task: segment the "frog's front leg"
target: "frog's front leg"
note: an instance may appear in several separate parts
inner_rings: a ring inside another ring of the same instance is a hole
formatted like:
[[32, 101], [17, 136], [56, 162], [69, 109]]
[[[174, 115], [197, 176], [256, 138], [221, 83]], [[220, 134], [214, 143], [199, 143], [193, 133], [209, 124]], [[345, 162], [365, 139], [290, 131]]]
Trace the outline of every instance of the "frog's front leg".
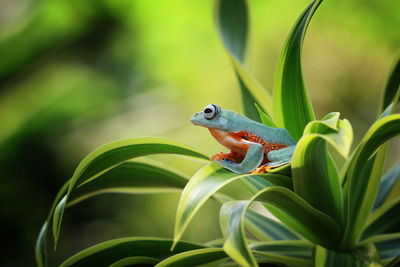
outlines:
[[210, 156], [210, 160], [213, 161], [218, 161], [227, 160], [229, 161], [236, 162], [239, 160], [243, 159], [243, 156], [231, 150], [227, 153], [225, 153], [221, 152], [212, 156]]
[[264, 150], [262, 145], [257, 143], [250, 143], [246, 154], [242, 162], [241, 163], [237, 163], [232, 161], [224, 160], [215, 160], [215, 163], [216, 162], [225, 168], [230, 170], [236, 173], [241, 174], [249, 173], [256, 169], [261, 163], [263, 159], [264, 154]]

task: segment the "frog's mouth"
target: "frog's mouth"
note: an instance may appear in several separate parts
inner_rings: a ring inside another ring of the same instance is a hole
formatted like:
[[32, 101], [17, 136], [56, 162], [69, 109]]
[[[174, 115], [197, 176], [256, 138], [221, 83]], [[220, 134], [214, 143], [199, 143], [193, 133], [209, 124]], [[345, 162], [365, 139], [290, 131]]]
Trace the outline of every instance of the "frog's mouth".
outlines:
[[194, 125], [199, 126], [206, 126], [202, 123], [201, 122], [201, 116], [200, 112], [198, 112], [196, 113], [192, 116], [190, 120]]

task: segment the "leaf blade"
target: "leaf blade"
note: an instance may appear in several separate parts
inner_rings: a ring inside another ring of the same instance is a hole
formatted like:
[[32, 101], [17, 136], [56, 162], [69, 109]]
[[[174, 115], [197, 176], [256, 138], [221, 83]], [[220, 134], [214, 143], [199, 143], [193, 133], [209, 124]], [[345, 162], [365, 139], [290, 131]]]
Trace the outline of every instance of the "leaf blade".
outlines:
[[341, 225], [344, 223], [343, 210], [343, 198], [339, 175], [333, 160], [328, 152], [326, 139], [322, 135], [310, 134], [302, 137], [298, 143], [292, 159], [292, 168], [294, 191], [312, 206], [317, 209], [327, 214]]
[[215, 2], [215, 22], [222, 41], [229, 55], [239, 82], [242, 95], [242, 98], [245, 115], [253, 120], [260, 121], [258, 113], [254, 103], [256, 103], [269, 114], [272, 114], [272, 98], [268, 92], [264, 89], [244, 66], [245, 62], [246, 51], [249, 23], [248, 1], [244, 0], [231, 1], [227, 0], [219, 0]]
[[[75, 187], [80, 185], [116, 165], [133, 158], [153, 154], [177, 154], [200, 158], [204, 160], [208, 160], [207, 156], [190, 147], [171, 140], [159, 138], [136, 138], [117, 141], [106, 144], [98, 148], [91, 153], [79, 164], [70, 181], [67, 193], [65, 197], [65, 203], [68, 203], [68, 199]], [[57, 204], [59, 208], [57, 216], [53, 218], [53, 234], [56, 246], [58, 240], [62, 219], [66, 205], [60, 202]]]
[[363, 177], [363, 173], [367, 168], [371, 168], [367, 163], [379, 147], [393, 137], [400, 133], [400, 114], [393, 114], [385, 117], [375, 122], [367, 132], [353, 156], [346, 172], [346, 178], [348, 179], [347, 202], [347, 212], [348, 222], [342, 244], [345, 247], [355, 247], [360, 238], [367, 219], [372, 208], [378, 191], [380, 179], [382, 171], [384, 157], [379, 153], [378, 162], [375, 160], [369, 175], [361, 180], [359, 177]]
[[286, 128], [295, 140], [299, 140], [307, 123], [315, 119], [313, 110], [305, 85], [301, 65], [301, 54], [302, 46], [306, 31], [311, 19], [322, 0], [314, 0], [303, 12], [295, 23], [287, 38], [279, 60], [275, 79], [273, 95], [273, 118], [275, 123], [282, 128]]
[[74, 266], [107, 266], [127, 257], [131, 257], [138, 256], [156, 258], [165, 258], [177, 253], [194, 249], [204, 248], [204, 246], [187, 242], [181, 242], [177, 244], [175, 251], [170, 251], [170, 247], [172, 243], [172, 240], [160, 238], [146, 238], [134, 237], [132, 238], [121, 238], [108, 241], [98, 244], [79, 252], [66, 260], [60, 265], [61, 267]]
[[209, 263], [227, 258], [226, 253], [220, 248], [206, 248], [202, 249], [199, 249], [183, 252], [170, 257], [162, 261], [155, 266], [157, 267], [174, 267], [197, 266], [203, 264]]

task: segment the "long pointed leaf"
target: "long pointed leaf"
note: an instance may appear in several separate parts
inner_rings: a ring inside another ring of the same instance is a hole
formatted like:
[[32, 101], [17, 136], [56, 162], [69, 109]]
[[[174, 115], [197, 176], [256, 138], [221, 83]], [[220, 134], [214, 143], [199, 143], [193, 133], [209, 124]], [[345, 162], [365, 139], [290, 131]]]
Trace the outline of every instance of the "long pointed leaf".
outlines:
[[111, 169], [73, 190], [69, 200], [68, 206], [72, 205], [85, 199], [98, 194], [111, 192], [124, 193], [155, 193], [178, 192], [185, 186], [188, 181], [188, 179], [181, 174], [173, 170], [157, 166], [139, 162], [127, 161]]
[[57, 204], [57, 215], [53, 219], [53, 233], [56, 245], [58, 238], [65, 207], [72, 192], [76, 187], [86, 182], [110, 168], [130, 159], [146, 155], [157, 154], [176, 154], [196, 157], [202, 159], [208, 159], [208, 157], [188, 146], [167, 139], [155, 138], [137, 138], [133, 139], [123, 140], [109, 143], [100, 147], [88, 155], [79, 165], [71, 178], [67, 194], [65, 197], [64, 203], [61, 202]]
[[374, 209], [376, 209], [380, 207], [385, 201], [394, 186], [400, 178], [400, 164], [394, 168], [384, 175], [381, 181], [377, 195], [374, 205]]
[[259, 201], [275, 216], [298, 233], [312, 242], [322, 244], [325, 246], [335, 248], [340, 241], [340, 229], [336, 223], [328, 216], [312, 207], [291, 191], [281, 187], [273, 186], [262, 190], [258, 193], [248, 202], [243, 201], [229, 202], [225, 203], [220, 214], [220, 223], [222, 232], [226, 240], [224, 247], [226, 253], [242, 266], [255, 266], [253, 257], [248, 247], [244, 231], [244, 224], [246, 211], [254, 201]]
[[370, 212], [372, 209], [379, 186], [383, 163], [383, 157], [379, 157], [379, 161], [374, 163], [369, 176], [361, 179], [366, 168], [370, 168], [367, 165], [368, 160], [380, 146], [393, 137], [400, 133], [400, 114], [390, 115], [374, 123], [368, 131], [363, 139], [352, 158], [346, 174], [348, 181], [348, 190], [347, 194], [348, 210], [348, 222], [344, 238], [342, 244], [343, 248], [354, 248], [359, 240]]
[[225, 252], [241, 266], [250, 267], [258, 266], [257, 262], [247, 246], [247, 240], [244, 234], [244, 228], [243, 219], [248, 202], [249, 201], [233, 201], [224, 203], [220, 211], [220, 225], [225, 241], [223, 248], [224, 248]]
[[327, 247], [335, 248], [340, 241], [341, 231], [338, 225], [327, 215], [312, 207], [295, 193], [285, 188], [273, 186], [265, 189], [256, 194], [250, 201], [259, 201], [276, 217], [282, 222], [302, 236], [314, 243], [323, 245]]
[[303, 136], [298, 143], [292, 161], [292, 167], [294, 190], [297, 194], [309, 203], [313, 207], [327, 214], [342, 226], [343, 222], [343, 201], [342, 192], [339, 175], [336, 166], [328, 152], [327, 142], [323, 135], [312, 134]]
[[91, 247], [80, 252], [71, 257], [61, 264], [61, 267], [74, 266], [74, 267], [83, 266], [107, 266], [125, 258], [137, 256], [163, 259], [178, 253], [190, 250], [204, 248], [204, 246], [186, 242], [179, 242], [176, 246], [174, 251], [169, 251], [172, 244], [172, 240], [159, 238], [145, 238], [135, 237], [133, 238], [124, 238], [116, 239], [104, 242]]
[[199, 170], [190, 180], [183, 191], [178, 206], [176, 218], [175, 222], [174, 239], [176, 242], [180, 239], [184, 231], [195, 214], [206, 201], [210, 197], [216, 192], [224, 186], [239, 179], [254, 177], [257, 181], [261, 176], [271, 185], [277, 184], [281, 186], [285, 186], [286, 182], [281, 182], [277, 179], [275, 174], [257, 175], [247, 174], [239, 175], [231, 172], [214, 163], [212, 163]]
[[249, 19], [248, 3], [247, 0], [238, 0], [234, 1], [226, 0], [217, 0], [215, 3], [215, 20], [222, 40], [229, 54], [239, 82], [242, 94], [243, 103], [245, 114], [250, 118], [257, 121], [261, 121], [256, 108], [254, 104], [256, 103], [265, 111], [270, 114], [272, 114], [272, 98], [268, 92], [262, 87], [244, 66], [246, 53]]
[[340, 114], [336, 111], [325, 116], [322, 120], [318, 120], [308, 123], [304, 131], [304, 135], [311, 134], [321, 134], [331, 146], [335, 148], [346, 160], [350, 151], [351, 146], [353, 138], [353, 131], [351, 125], [347, 119], [340, 120], [339, 118]]
[[251, 209], [248, 209], [245, 214], [245, 221], [246, 229], [259, 240], [267, 241], [268, 240], [296, 240], [300, 238], [288, 228], [284, 225], [277, 221], [263, 215]]
[[177, 267], [196, 266], [222, 260], [227, 258], [226, 254], [222, 248], [206, 248], [200, 249], [192, 250], [180, 253], [176, 255], [170, 257], [157, 264], [156, 267]]
[[371, 215], [366, 228], [363, 234], [362, 238], [364, 239], [370, 237], [374, 235], [385, 234], [396, 233], [400, 232], [400, 196], [397, 199], [389, 202], [374, 211]]
[[363, 243], [374, 243], [379, 252], [380, 257], [383, 259], [388, 259], [393, 258], [399, 255], [400, 255], [400, 233], [397, 233], [393, 234], [387, 234], [374, 236], [364, 241]]
[[400, 94], [400, 52], [397, 56], [397, 57], [396, 61], [388, 78], [385, 88], [383, 99], [380, 110], [380, 113], [385, 113], [385, 110], [391, 111], [392, 115], [394, 113], [393, 112], [396, 108], [399, 100]]
[[274, 121], [279, 127], [286, 128], [295, 140], [299, 140], [307, 123], [315, 119], [314, 113], [312, 107], [305, 85], [301, 65], [301, 51], [306, 31], [311, 19], [322, 0], [314, 0], [305, 10], [300, 16], [293, 27], [287, 38], [279, 60], [275, 80], [273, 96], [273, 117]]
[[317, 246], [314, 255], [314, 265], [320, 267], [332, 267], [341, 266], [364, 267], [378, 267], [382, 265], [380, 265], [370, 259], [371, 255], [369, 255], [373, 249], [374, 248], [361, 248], [357, 251], [352, 253], [342, 253], [335, 251], [326, 249], [320, 246]]
[[251, 243], [249, 246], [252, 251], [268, 252], [268, 253], [280, 255], [295, 258], [308, 260], [307, 262], [312, 260], [312, 254], [314, 245], [306, 241], [302, 240], [283, 240], [281, 241], [277, 241], [259, 242]]

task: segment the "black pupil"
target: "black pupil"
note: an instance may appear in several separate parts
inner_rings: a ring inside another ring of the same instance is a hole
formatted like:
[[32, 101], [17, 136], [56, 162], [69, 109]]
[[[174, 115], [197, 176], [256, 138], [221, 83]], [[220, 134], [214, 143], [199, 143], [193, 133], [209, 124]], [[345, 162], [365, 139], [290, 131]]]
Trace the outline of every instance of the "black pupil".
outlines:
[[207, 108], [203, 111], [206, 113], [211, 113], [212, 111], [212, 109], [211, 108]]

